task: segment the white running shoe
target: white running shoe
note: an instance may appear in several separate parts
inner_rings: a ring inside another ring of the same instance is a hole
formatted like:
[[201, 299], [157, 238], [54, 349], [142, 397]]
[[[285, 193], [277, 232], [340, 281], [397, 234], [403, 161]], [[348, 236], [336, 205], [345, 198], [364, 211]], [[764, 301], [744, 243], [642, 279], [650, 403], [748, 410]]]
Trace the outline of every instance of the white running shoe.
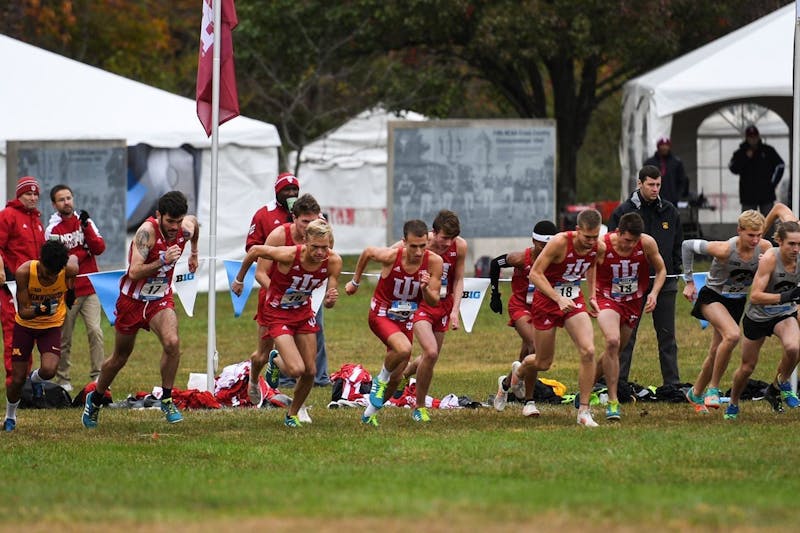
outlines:
[[258, 379], [250, 380], [248, 384], [248, 397], [252, 405], [257, 408], [260, 408], [262, 404], [264, 399], [260, 386]]
[[312, 423], [312, 420], [308, 413], [309, 406], [303, 405], [298, 411], [297, 416], [300, 422], [309, 424]]
[[590, 410], [584, 411], [579, 411], [577, 417], [577, 423], [586, 427], [596, 427], [600, 426], [593, 420]]
[[494, 399], [493, 404], [496, 411], [503, 411], [507, 405], [508, 395], [508, 390], [504, 389], [503, 382], [506, 376], [502, 375], [498, 377], [498, 390]]
[[522, 410], [522, 414], [527, 417], [539, 417], [540, 413], [533, 400], [528, 400]]
[[518, 400], [524, 400], [525, 396], [525, 381], [517, 377], [516, 371], [523, 364], [519, 361], [514, 361], [511, 366], [511, 372], [512, 376], [511, 379], [510, 390]]

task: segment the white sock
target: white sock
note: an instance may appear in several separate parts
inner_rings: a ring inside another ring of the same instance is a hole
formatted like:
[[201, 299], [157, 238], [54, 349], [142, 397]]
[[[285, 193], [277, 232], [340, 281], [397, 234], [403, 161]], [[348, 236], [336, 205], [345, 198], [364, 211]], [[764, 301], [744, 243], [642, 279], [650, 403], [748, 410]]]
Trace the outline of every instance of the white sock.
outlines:
[[48, 380], [45, 380], [39, 376], [39, 369], [35, 369], [30, 375], [30, 378], [32, 383], [42, 383]]
[[373, 406], [371, 404], [366, 407], [363, 417], [369, 417], [373, 415], [378, 412], [378, 409]]
[[20, 403], [20, 399], [14, 403], [7, 401], [6, 414], [6, 419], [16, 420], [16, 412]]
[[391, 373], [383, 366], [378, 376], [378, 380], [380, 381], [387, 382], [389, 381], [391, 377]]

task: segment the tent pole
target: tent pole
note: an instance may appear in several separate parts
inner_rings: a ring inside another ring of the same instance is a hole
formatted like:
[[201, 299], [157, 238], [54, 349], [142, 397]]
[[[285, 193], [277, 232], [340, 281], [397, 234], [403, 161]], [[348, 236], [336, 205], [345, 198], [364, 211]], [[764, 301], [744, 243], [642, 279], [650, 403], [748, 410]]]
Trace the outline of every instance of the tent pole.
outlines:
[[[798, 64], [798, 44], [800, 41], [800, 3], [795, 2], [796, 10], [794, 33], [793, 62], [793, 108], [791, 132], [792, 145], [791, 148], [791, 171], [792, 209], [794, 213], [798, 213], [800, 206], [800, 136], [797, 131], [800, 127], [800, 68]], [[798, 375], [797, 366], [792, 373], [790, 380], [793, 391], [797, 392]]]
[[214, 22], [214, 37], [212, 71], [212, 130], [211, 163], [210, 198], [209, 251], [208, 255], [209, 267], [208, 313], [207, 340], [207, 391], [214, 392], [215, 363], [217, 358], [215, 323], [216, 299], [216, 264], [217, 208], [218, 155], [219, 113], [220, 85], [221, 7], [222, 0], [213, 0]]

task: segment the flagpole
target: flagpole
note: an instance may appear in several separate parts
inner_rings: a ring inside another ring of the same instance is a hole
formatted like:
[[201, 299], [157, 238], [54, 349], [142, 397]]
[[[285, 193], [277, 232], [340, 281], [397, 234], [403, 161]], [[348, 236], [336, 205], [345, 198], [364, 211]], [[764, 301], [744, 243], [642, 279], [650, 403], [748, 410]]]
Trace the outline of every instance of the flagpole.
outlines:
[[214, 391], [215, 363], [217, 359], [215, 322], [216, 300], [216, 255], [217, 219], [218, 145], [219, 122], [221, 35], [221, 12], [222, 0], [212, 0], [213, 4], [214, 22], [213, 21], [214, 35], [212, 70], [212, 102], [211, 111], [212, 133], [211, 156], [210, 205], [209, 250], [208, 258], [209, 264], [208, 319], [207, 334], [207, 391]]

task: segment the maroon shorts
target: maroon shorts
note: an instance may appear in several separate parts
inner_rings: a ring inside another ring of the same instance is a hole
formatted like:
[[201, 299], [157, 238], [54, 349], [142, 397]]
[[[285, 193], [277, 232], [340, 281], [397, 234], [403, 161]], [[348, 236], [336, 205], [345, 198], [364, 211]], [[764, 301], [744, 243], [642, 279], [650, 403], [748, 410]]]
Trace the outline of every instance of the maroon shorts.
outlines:
[[557, 327], [563, 327], [566, 320], [580, 313], [586, 312], [586, 306], [582, 295], [572, 300], [576, 306], [573, 310], [566, 313], [560, 310], [556, 302], [536, 291], [531, 311], [534, 328], [538, 330], [548, 330]]
[[413, 318], [413, 323], [425, 321], [433, 324], [433, 332], [444, 332], [448, 331], [450, 323], [450, 317], [453, 307], [453, 297], [449, 296], [441, 300], [437, 306], [430, 306], [423, 302], [420, 305]]
[[413, 320], [401, 321], [393, 320], [385, 316], [380, 316], [374, 311], [370, 311], [368, 321], [371, 330], [383, 343], [388, 345], [388, 338], [392, 335], [399, 332], [404, 334], [410, 342], [413, 342]]
[[621, 302], [598, 295], [597, 300], [598, 306], [600, 310], [610, 309], [616, 312], [620, 317], [620, 323], [634, 329], [641, 318], [642, 306], [642, 298]]
[[267, 314], [264, 315], [267, 329], [261, 339], [270, 338], [274, 339], [281, 335], [312, 334], [316, 334], [319, 330], [314, 314], [301, 313], [303, 314], [297, 314], [296, 318], [289, 319], [285, 315], [281, 316], [271, 316]]
[[14, 325], [12, 345], [12, 362], [16, 361], [31, 362], [34, 343], [37, 345], [40, 353], [52, 353], [60, 357], [61, 355], [61, 327], [54, 327], [43, 329], [37, 329], [31, 328], [15, 323]]
[[116, 318], [114, 327], [118, 333], [129, 335], [135, 334], [140, 329], [144, 329], [149, 331], [149, 324], [153, 317], [161, 311], [168, 309], [174, 309], [174, 302], [171, 294], [157, 300], [149, 301], [143, 301], [131, 298], [121, 293], [117, 300], [116, 305], [115, 314]]

